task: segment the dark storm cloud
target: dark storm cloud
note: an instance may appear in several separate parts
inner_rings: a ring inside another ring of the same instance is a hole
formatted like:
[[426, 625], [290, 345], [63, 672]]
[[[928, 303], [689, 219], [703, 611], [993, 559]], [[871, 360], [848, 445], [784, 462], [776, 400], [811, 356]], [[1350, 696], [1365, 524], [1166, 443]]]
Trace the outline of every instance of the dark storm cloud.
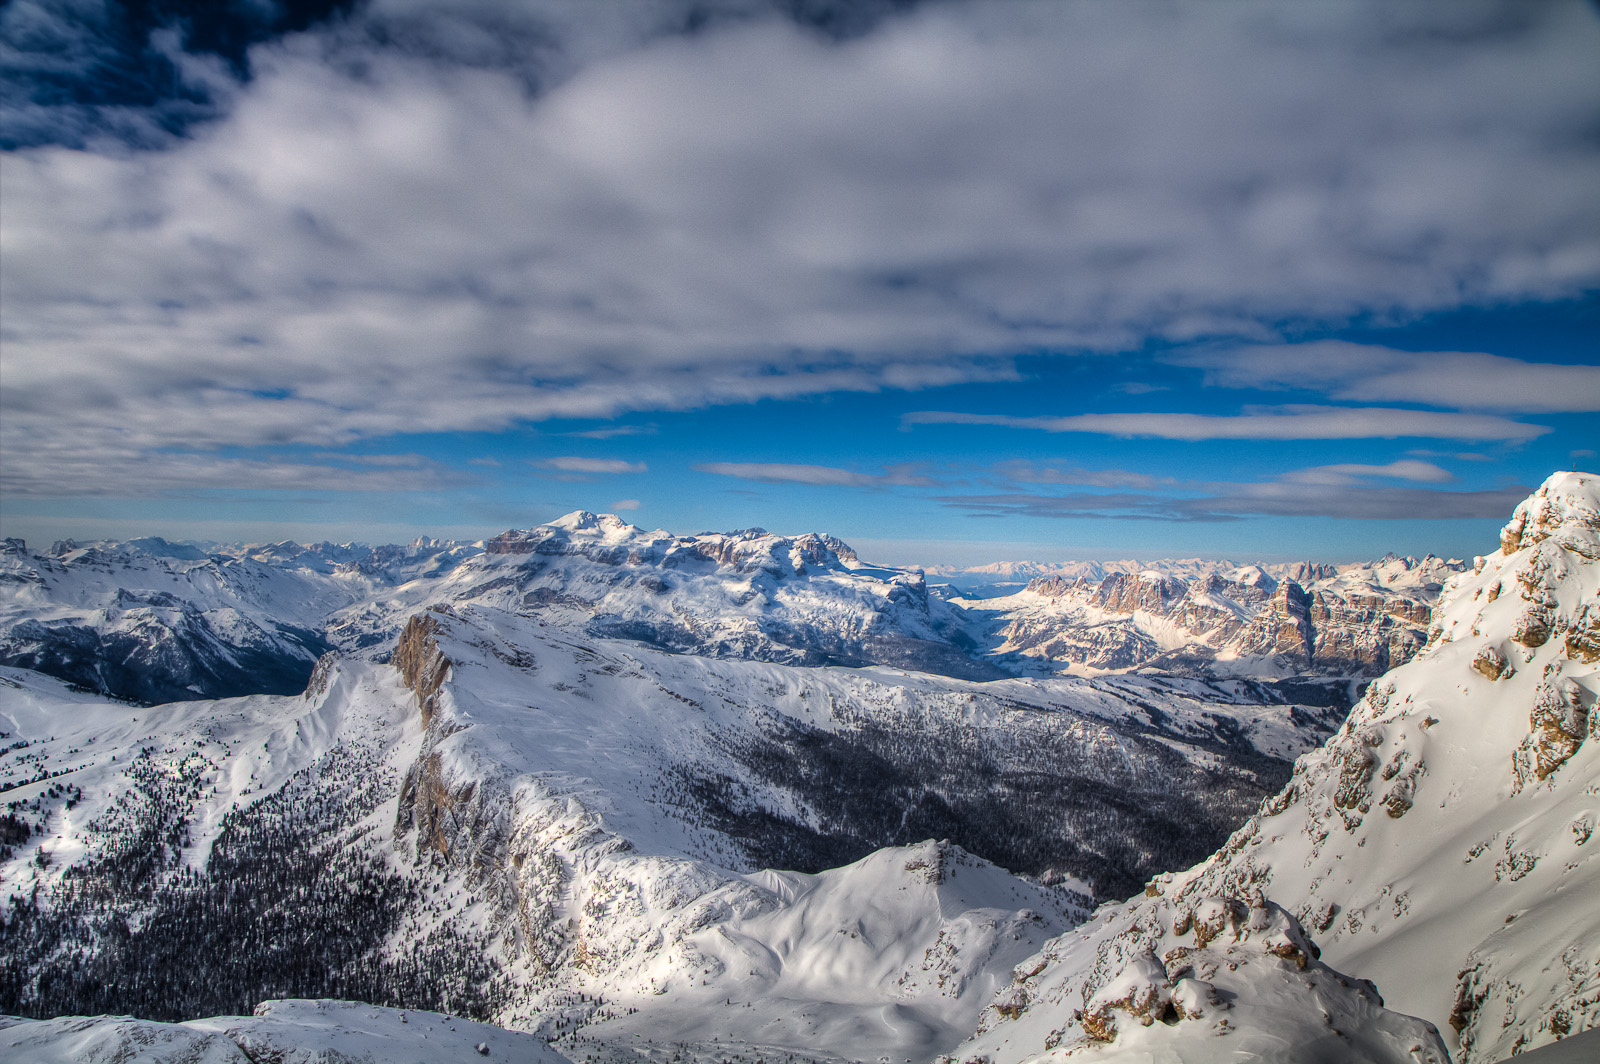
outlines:
[[250, 48], [314, 28], [323, 29], [322, 48], [326, 60], [356, 75], [375, 51], [454, 66], [496, 69], [516, 76], [530, 93], [548, 89], [587, 64], [650, 41], [773, 15], [841, 41], [870, 31], [884, 19], [917, 5], [912, 0], [390, 0], [7, 0], [0, 17], [0, 148], [61, 144], [76, 147], [113, 141], [137, 148], [162, 147], [200, 122], [227, 114], [235, 90], [253, 77]]
[[[907, 15], [805, 29], [769, 4], [452, 4], [390, 0], [248, 52], [248, 81], [222, 57], [194, 57], [186, 78], [232, 83], [224, 116], [155, 152], [101, 154], [44, 147], [10, 154], [0, 175], [5, 263], [3, 463], [10, 490], [88, 491], [138, 471], [106, 456], [287, 443], [333, 446], [399, 432], [497, 431], [520, 421], [1012, 378], [1014, 354], [1221, 337], [1274, 339], [1281, 325], [1570, 295], [1600, 285], [1600, 146], [1596, 146], [1598, 20], [1586, 5], [933, 4]], [[1426, 435], [1521, 439], [1540, 431], [1507, 418], [1433, 411]], [[1316, 415], [1300, 412], [1221, 428], [1306, 430]]]
[[355, 7], [354, 0], [150, 0], [138, 3], [110, 0], [10, 0], [0, 11], [0, 148], [52, 144], [75, 146], [110, 141], [137, 147], [159, 147], [197, 122], [223, 113], [237, 85], [250, 77], [249, 47], [337, 18]]

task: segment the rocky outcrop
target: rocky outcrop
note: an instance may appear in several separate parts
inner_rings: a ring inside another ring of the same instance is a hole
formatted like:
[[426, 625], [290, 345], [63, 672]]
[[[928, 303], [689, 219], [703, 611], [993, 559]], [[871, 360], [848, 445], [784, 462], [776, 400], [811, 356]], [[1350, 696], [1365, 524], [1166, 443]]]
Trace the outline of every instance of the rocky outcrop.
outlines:
[[439, 747], [450, 736], [464, 727], [443, 711], [443, 689], [450, 676], [453, 664], [438, 647], [439, 616], [448, 616], [448, 608], [436, 607], [436, 615], [423, 614], [412, 618], [403, 632], [392, 661], [415, 698], [424, 733], [422, 748], [402, 781], [396, 815], [396, 834], [401, 837], [415, 831], [419, 847], [432, 849], [448, 862], [464, 869], [475, 886], [492, 877], [500, 866], [505, 833], [500, 821], [504, 809], [495, 807], [504, 795], [489, 793], [492, 787], [480, 785], [480, 780], [449, 771]]
[[[419, 614], [411, 619], [403, 630], [391, 662], [400, 672], [407, 687], [415, 693], [424, 728], [430, 727], [437, 708], [438, 691], [448, 677], [451, 663], [438, 648], [434, 635], [438, 628], [438, 621], [426, 614]], [[437, 610], [443, 614], [447, 608]]]
[[1571, 758], [1583, 744], [1590, 731], [1590, 707], [1584, 703], [1594, 703], [1594, 695], [1575, 680], [1569, 679], [1558, 685], [1546, 682], [1539, 686], [1530, 715], [1530, 732], [1513, 757], [1518, 789], [1534, 781], [1543, 781]]
[[1126, 614], [1131, 614], [1138, 610], [1164, 615], [1169, 611], [1171, 603], [1185, 594], [1188, 588], [1180, 581], [1154, 573], [1127, 574], [1123, 573], [1112, 573], [1105, 578], [1089, 597], [1090, 604], [1108, 612]]
[[[976, 1037], [947, 1061], [988, 1060], [1002, 1062], [1087, 1056], [1114, 1062], [1189, 1059], [1198, 1046], [1227, 1057], [1290, 1064], [1312, 1059], [1447, 1063], [1449, 1057], [1437, 1033], [1422, 1021], [1388, 1011], [1373, 985], [1330, 969], [1297, 918], [1256, 891], [1214, 894], [1165, 889], [1159, 881], [1148, 896], [1119, 909], [1103, 909], [1097, 921], [1058, 939], [1013, 970], [1013, 984], [998, 993], [982, 1017]], [[1338, 1057], [1320, 1055], [1321, 1045], [1339, 1045]]]
[[519, 555], [532, 553], [536, 542], [528, 532], [512, 530], [500, 534], [486, 541], [484, 547], [486, 553], [496, 555]]

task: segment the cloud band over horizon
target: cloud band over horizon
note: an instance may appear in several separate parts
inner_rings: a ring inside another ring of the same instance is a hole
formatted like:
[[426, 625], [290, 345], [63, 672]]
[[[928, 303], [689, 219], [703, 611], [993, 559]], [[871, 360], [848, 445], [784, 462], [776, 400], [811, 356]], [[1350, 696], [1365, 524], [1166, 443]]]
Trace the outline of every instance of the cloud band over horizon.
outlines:
[[[10, 153], [5, 171], [7, 477], [38, 484], [20, 469], [73, 453], [140, 455], [288, 442], [331, 446], [408, 431], [498, 431], [524, 421], [1004, 378], [1015, 353], [1257, 334], [1283, 319], [1336, 320], [1364, 311], [1416, 314], [1478, 300], [1563, 298], [1600, 285], [1600, 225], [1592, 208], [1600, 151], [1584, 136], [1598, 93], [1580, 57], [1600, 51], [1596, 19], [1579, 5], [1461, 5], [1459, 11], [1238, 6], [1066, 5], [935, 5], [841, 42], [810, 35], [790, 22], [752, 16], [695, 37], [642, 29], [637, 43], [585, 47], [576, 21], [546, 92], [524, 65], [420, 55], [361, 37], [361, 19], [394, 16], [384, 3], [350, 22], [257, 46], [225, 116], [156, 151], [96, 153], [41, 147]], [[1418, 434], [1506, 440], [1533, 431], [1484, 419], [1472, 430], [1439, 418]], [[1289, 426], [1252, 418], [1239, 431]], [[52, 475], [71, 491], [69, 465]]]
[[[1497, 335], [1429, 333], [1450, 316], [1593, 307], [1600, 289], [1599, 15], [1583, 2], [1334, 5], [720, 0], [309, 2], [298, 7], [217, 5], [186, 20], [161, 4], [118, 22], [115, 4], [70, 14], [38, 0], [0, 8], [1, 81], [0, 254], [0, 487], [10, 504], [104, 514], [112, 502], [294, 494], [309, 519], [326, 507], [476, 506], [496, 520], [609, 480], [634, 508], [677, 507], [686, 522], [742, 491], [773, 498], [915, 500], [924, 519], [960, 512], [1223, 516], [1292, 511], [1268, 491], [1215, 489], [1209, 511], [1174, 484], [1280, 484], [1292, 472], [1320, 468], [1321, 511], [1477, 516], [1595, 436], [1600, 384], [1595, 355]], [[1004, 462], [1131, 493], [1124, 507], [1018, 489]], [[989, 503], [953, 501], [962, 484], [999, 482]], [[1341, 503], [1376, 478], [1372, 503]]]

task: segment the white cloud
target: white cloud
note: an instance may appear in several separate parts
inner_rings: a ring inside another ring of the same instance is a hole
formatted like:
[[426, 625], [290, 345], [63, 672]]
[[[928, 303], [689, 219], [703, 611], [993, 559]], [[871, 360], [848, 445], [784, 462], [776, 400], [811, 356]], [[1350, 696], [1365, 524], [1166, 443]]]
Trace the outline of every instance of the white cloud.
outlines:
[[644, 462], [630, 462], [618, 459], [609, 459], [573, 456], [564, 456], [544, 459], [539, 464], [548, 468], [570, 473], [591, 474], [635, 474], [647, 472], [649, 466]]
[[[654, 18], [587, 4], [533, 60], [498, 45], [488, 14], [453, 36], [376, 46], [356, 22], [254, 52], [255, 81], [239, 89], [230, 114], [159, 153], [105, 155], [48, 148], [10, 154], [1, 173], [5, 384], [0, 458], [7, 481], [74, 494], [73, 464], [136, 484], [141, 461], [163, 449], [342, 444], [399, 433], [499, 430], [531, 420], [1012, 378], [1016, 352], [1136, 346], [1147, 337], [1259, 336], [1281, 321], [1336, 322], [1361, 313], [1407, 316], [1481, 302], [1563, 298], [1600, 284], [1600, 150], [1588, 135], [1600, 96], [1591, 76], [1600, 23], [1585, 5], [1170, 5], [1067, 3], [939, 5], [839, 44], [773, 19], [667, 38]], [[1413, 416], [1405, 434], [1522, 440], [1540, 430], [1497, 419], [1424, 423]], [[384, 5], [383, 17], [432, 25], [445, 9], [411, 1]], [[1316, 416], [1233, 418], [1235, 432], [1285, 432]], [[1228, 427], [1189, 415], [1185, 440]], [[1362, 415], [1324, 414], [1325, 433]]]
[[601, 440], [627, 436], [654, 435], [659, 431], [656, 425], [621, 425], [582, 431], [577, 431], [565, 434], [576, 438], [597, 439]]
[[1334, 340], [1298, 344], [1266, 345], [1172, 355], [1172, 362], [1206, 369], [1207, 384], [1235, 388], [1292, 388], [1318, 390], [1336, 399], [1355, 401], [1403, 401], [1457, 409], [1510, 411], [1527, 413], [1600, 411], [1600, 366], [1533, 363], [1482, 352], [1412, 352]]
[[1185, 413], [1115, 413], [1060, 416], [1018, 416], [932, 411], [911, 412], [902, 418], [904, 424], [966, 424], [1040, 430], [1053, 433], [1074, 432], [1181, 440], [1233, 439], [1244, 440], [1297, 440], [1419, 437], [1479, 440], [1526, 440], [1548, 433], [1551, 429], [1491, 415], [1365, 407], [1353, 408], [1307, 405], [1254, 408], [1241, 415], [1216, 416]]
[[1450, 472], [1434, 464], [1417, 460], [1399, 460], [1383, 465], [1347, 463], [1326, 465], [1298, 471], [1284, 478], [1292, 482], [1311, 484], [1349, 484], [1360, 478], [1382, 478], [1424, 483], [1449, 483], [1457, 479]]
[[1417, 484], [1441, 484], [1456, 481], [1451, 473], [1430, 463], [1405, 458], [1388, 464], [1338, 463], [1289, 471], [1271, 480], [1258, 482], [1205, 482], [1153, 477], [1122, 470], [1088, 470], [1075, 467], [1040, 469], [1027, 462], [1000, 463], [995, 470], [1014, 484], [1055, 484], [1090, 487], [1136, 489], [1117, 494], [1080, 492], [1052, 495], [1014, 490], [998, 494], [942, 497], [942, 504], [979, 516], [1035, 516], [1097, 518], [1138, 518], [1163, 521], [1208, 522], [1232, 520], [1247, 516], [1313, 516], [1355, 518], [1419, 518], [1499, 516], [1515, 505], [1524, 489], [1466, 492], [1373, 485], [1372, 480], [1397, 480]]
[[1177, 481], [1171, 477], [1159, 477], [1118, 469], [1092, 470], [1076, 466], [1058, 467], [1039, 467], [1022, 459], [996, 464], [995, 472], [1008, 480], [1025, 483], [1077, 485], [1108, 488], [1119, 487], [1148, 489], [1176, 485]]
[[123, 448], [89, 456], [67, 448], [29, 454], [29, 461], [8, 468], [3, 487], [6, 496], [60, 497], [63, 485], [71, 485], [74, 495], [124, 498], [217, 491], [406, 492], [441, 490], [460, 486], [471, 479], [424, 459], [412, 464], [373, 463], [381, 468], [354, 468], [338, 463], [352, 461], [349, 457], [328, 456], [331, 461], [223, 457], [211, 454], [143, 452]]
[[614, 512], [633, 511], [641, 508], [641, 501], [636, 499], [624, 499], [615, 501], [610, 504], [610, 510]]
[[932, 478], [916, 472], [912, 464], [888, 466], [883, 474], [871, 474], [838, 468], [811, 464], [714, 462], [694, 465], [694, 469], [699, 472], [765, 483], [789, 483], [822, 486], [878, 487], [883, 486], [931, 486], [937, 482]]
[[1350, 477], [1318, 477], [1302, 470], [1268, 482], [1182, 485], [1186, 494], [1168, 495], [1144, 492], [1043, 494], [1017, 491], [984, 495], [944, 496], [937, 501], [975, 516], [1110, 519], [1139, 519], [1173, 522], [1222, 522], [1258, 516], [1388, 520], [1499, 518], [1509, 513], [1531, 490], [1525, 486], [1473, 491], [1441, 491], [1428, 488], [1380, 486]]
[[1478, 452], [1464, 451], [1443, 451], [1421, 448], [1409, 450], [1405, 453], [1420, 458], [1446, 458], [1461, 461], [1477, 463], [1488, 463], [1497, 460], [1489, 455]]

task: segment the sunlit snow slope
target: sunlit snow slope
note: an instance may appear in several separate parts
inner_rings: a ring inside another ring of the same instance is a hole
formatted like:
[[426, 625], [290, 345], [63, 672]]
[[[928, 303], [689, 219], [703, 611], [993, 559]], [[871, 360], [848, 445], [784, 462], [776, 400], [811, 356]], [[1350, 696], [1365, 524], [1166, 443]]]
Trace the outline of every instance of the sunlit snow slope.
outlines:
[[506, 1064], [566, 1064], [566, 1059], [536, 1037], [433, 1012], [396, 1010], [350, 1002], [302, 1000], [276, 1000], [263, 1003], [252, 1015], [211, 1017], [178, 1024], [159, 1023], [125, 1016], [63, 1017], [38, 1022], [0, 1016], [0, 1050], [9, 1064], [252, 1064], [345, 1064], [352, 1061], [391, 1064], [452, 1064], [484, 1058]]

